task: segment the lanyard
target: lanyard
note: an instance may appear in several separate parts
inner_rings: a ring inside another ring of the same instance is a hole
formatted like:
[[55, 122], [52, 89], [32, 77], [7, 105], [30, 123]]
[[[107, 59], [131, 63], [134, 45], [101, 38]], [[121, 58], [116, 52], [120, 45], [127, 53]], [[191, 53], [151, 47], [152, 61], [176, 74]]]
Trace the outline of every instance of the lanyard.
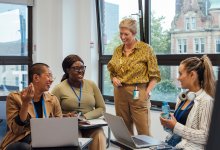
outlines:
[[78, 107], [80, 107], [80, 103], [82, 95], [82, 83], [80, 83], [80, 92], [79, 97], [77, 94], [74, 88], [74, 87], [69, 84], [73, 91], [78, 100]]
[[179, 112], [179, 111], [185, 103], [184, 100], [181, 105], [180, 103], [180, 105], [176, 111], [175, 111], [174, 115], [178, 122], [179, 120], [182, 116], [194, 103], [194, 101], [191, 101], [189, 105], [180, 113]]
[[[47, 118], [46, 107], [45, 106], [45, 102], [43, 96], [41, 96], [42, 105], [43, 111], [45, 118]], [[34, 102], [32, 99], [32, 103], [34, 107], [34, 110], [36, 118], [39, 118], [36, 108], [34, 104]]]

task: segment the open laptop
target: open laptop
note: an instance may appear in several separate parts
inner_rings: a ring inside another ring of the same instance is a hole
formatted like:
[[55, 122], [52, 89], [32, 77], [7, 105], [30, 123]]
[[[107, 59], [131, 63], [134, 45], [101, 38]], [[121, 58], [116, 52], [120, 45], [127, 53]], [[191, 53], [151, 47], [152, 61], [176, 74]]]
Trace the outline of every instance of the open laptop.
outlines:
[[126, 126], [123, 119], [121, 117], [112, 115], [107, 113], [104, 113], [104, 116], [111, 130], [117, 141], [118, 142], [122, 144], [124, 144], [130, 147], [135, 148], [144, 148], [153, 146], [164, 145], [164, 142], [160, 141], [149, 136], [144, 135], [140, 135], [132, 136], [130, 135], [129, 131]]
[[82, 147], [93, 139], [89, 138], [78, 138], [78, 118], [74, 117], [75, 118], [70, 117], [72, 118], [33, 118], [30, 120], [31, 130], [32, 146], [33, 148], [52, 147]]

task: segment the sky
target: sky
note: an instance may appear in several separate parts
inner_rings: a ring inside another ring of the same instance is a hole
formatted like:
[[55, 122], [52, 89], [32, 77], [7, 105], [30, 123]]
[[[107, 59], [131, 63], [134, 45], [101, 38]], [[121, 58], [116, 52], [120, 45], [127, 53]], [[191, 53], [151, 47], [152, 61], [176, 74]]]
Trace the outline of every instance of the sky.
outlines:
[[[171, 27], [171, 23], [173, 19], [175, 12], [175, 0], [151, 0], [151, 6], [152, 12], [154, 12], [156, 17], [162, 16], [166, 17], [163, 25], [165, 29], [169, 29]], [[130, 16], [131, 14], [138, 13], [138, 0], [104, 0], [107, 2], [117, 4], [119, 5], [119, 21], [125, 16]]]
[[19, 33], [20, 28], [19, 19], [19, 10], [17, 9], [14, 10], [1, 13], [0, 14], [0, 20], [2, 20], [5, 22], [0, 24], [0, 42], [6, 42], [15, 41], [20, 39], [20, 31]]

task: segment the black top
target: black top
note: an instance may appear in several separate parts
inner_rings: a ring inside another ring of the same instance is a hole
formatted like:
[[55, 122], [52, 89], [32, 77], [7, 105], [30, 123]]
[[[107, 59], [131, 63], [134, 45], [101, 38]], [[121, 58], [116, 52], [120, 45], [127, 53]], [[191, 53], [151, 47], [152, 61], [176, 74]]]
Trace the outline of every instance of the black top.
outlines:
[[39, 118], [43, 118], [43, 114], [42, 105], [42, 99], [41, 97], [40, 101], [36, 102], [34, 102], [34, 106]]

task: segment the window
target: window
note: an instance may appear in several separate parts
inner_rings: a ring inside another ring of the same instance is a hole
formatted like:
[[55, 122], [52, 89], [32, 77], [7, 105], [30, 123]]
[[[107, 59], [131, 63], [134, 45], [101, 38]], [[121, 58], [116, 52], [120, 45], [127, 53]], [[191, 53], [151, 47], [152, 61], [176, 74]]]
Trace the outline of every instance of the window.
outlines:
[[194, 17], [189, 17], [188, 19], [188, 16], [185, 20], [185, 24], [186, 30], [192, 30], [196, 29], [196, 18]]
[[[211, 29], [216, 27], [212, 19], [218, 16], [215, 11], [211, 9], [211, 5], [207, 6], [205, 1], [195, 2], [195, 4], [190, 1], [172, 0], [169, 1], [165, 0], [151, 0], [125, 1], [121, 0], [118, 9], [119, 14], [113, 13], [114, 15], [118, 14], [118, 19], [121, 20], [121, 16], [127, 11], [126, 17], [130, 14], [136, 14], [132, 16], [139, 16], [138, 22], [139, 22], [140, 37], [139, 39], [150, 44], [156, 53], [161, 73], [161, 82], [157, 84], [152, 93], [151, 101], [153, 106], [160, 107], [161, 105], [161, 101], [165, 100], [175, 105], [176, 98], [181, 89], [178, 81], [177, 80], [179, 62], [187, 57], [194, 56], [202, 57], [202, 53], [207, 54], [212, 61], [217, 75], [219, 70], [217, 66], [220, 66], [220, 62], [218, 61], [220, 58], [220, 39], [215, 39], [212, 35], [220, 35], [220, 30], [207, 30], [207, 23]], [[99, 51], [100, 49], [99, 58], [99, 86], [103, 94], [106, 101], [113, 101], [113, 87], [110, 80], [106, 65], [110, 59], [115, 46], [119, 45], [120, 42], [119, 37], [115, 37], [113, 43], [110, 48], [111, 52], [104, 50], [110, 42], [109, 40], [102, 40], [106, 38], [104, 33], [107, 32], [107, 25], [104, 29], [104, 21], [107, 22], [107, 15], [102, 6], [106, 3], [104, 2], [113, 3], [113, 0], [96, 0], [98, 12], [97, 16], [101, 18], [98, 19], [99, 41]], [[114, 33], [117, 28], [114, 30], [108, 30], [108, 32]], [[137, 12], [133, 11], [134, 7]], [[124, 11], [120, 11], [125, 7]], [[203, 21], [205, 16], [206, 21]], [[218, 12], [219, 16], [220, 12]]]
[[[32, 7], [27, 4], [23, 0], [22, 2], [18, 0], [14, 1], [15, 4], [8, 4], [1, 0], [0, 3], [0, 34], [0, 73], [1, 71], [0, 78], [0, 100], [5, 100], [5, 98], [11, 91], [20, 90], [27, 86], [28, 79], [27, 78], [28, 65], [32, 65], [32, 25], [31, 27], [32, 19]], [[33, 3], [29, 4], [32, 5]]]
[[[100, 20], [101, 24], [100, 28], [102, 37], [101, 42], [102, 40], [101, 45], [102, 47], [101, 54], [106, 55], [112, 55], [113, 52], [115, 47], [122, 43], [121, 42], [119, 36], [119, 31], [118, 26], [121, 19], [125, 17], [131, 17], [131, 16], [136, 19], [139, 23], [139, 17], [141, 14], [139, 11], [138, 4], [136, 0], [130, 0], [130, 2], [128, 4], [126, 0], [121, 0], [117, 2], [114, 0], [102, 0], [99, 2], [97, 2], [100, 7], [102, 14], [100, 14]], [[138, 34], [137, 37], [138, 40], [140, 38], [140, 34]]]
[[104, 96], [105, 100], [109, 99], [113, 101], [113, 88], [112, 84], [110, 80], [109, 73], [107, 70], [107, 64], [110, 59], [113, 52], [116, 47], [117, 46], [121, 44], [121, 41], [119, 37], [119, 28], [118, 28], [120, 20], [125, 17], [132, 17], [137, 20], [138, 24], [138, 32], [136, 37], [139, 41], [144, 39], [143, 33], [143, 16], [142, 11], [143, 13], [142, 1], [140, 0], [139, 1], [135, 0], [129, 0], [129, 4], [127, 0], [114, 1], [116, 0], [98, 0], [96, 1], [97, 9], [99, 13], [97, 14], [99, 22], [98, 21], [99, 41], [100, 59], [99, 69], [102, 70], [99, 75], [99, 78], [103, 81], [99, 82], [99, 86]]
[[186, 24], [186, 30], [190, 30], [190, 18], [186, 18], [185, 20]]
[[220, 53], [220, 38], [216, 40], [216, 53]]
[[206, 52], [205, 51], [205, 39], [203, 38], [195, 38], [194, 41], [195, 53], [199, 53], [198, 54]]
[[195, 29], [196, 29], [196, 18], [194, 17], [191, 18], [192, 22], [191, 24], [192, 30]]
[[178, 39], [178, 50], [180, 54], [182, 53], [186, 53], [187, 51], [187, 44], [186, 39]]

